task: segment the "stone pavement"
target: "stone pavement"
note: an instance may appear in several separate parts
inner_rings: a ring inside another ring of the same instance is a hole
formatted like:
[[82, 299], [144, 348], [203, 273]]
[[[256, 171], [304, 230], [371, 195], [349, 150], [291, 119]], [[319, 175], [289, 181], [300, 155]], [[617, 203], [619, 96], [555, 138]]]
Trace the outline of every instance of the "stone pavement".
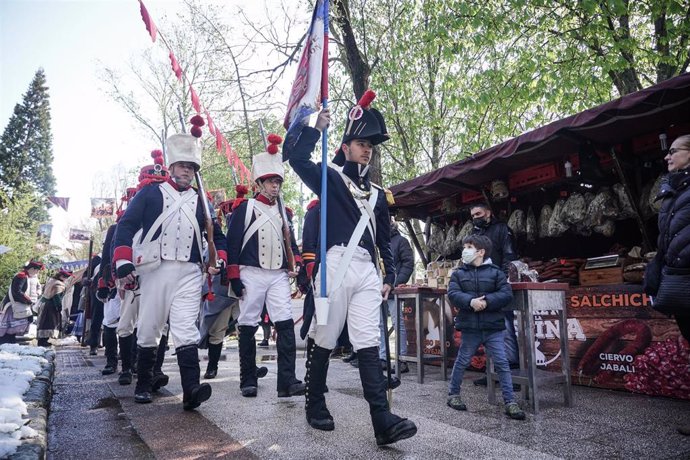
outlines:
[[[65, 352], [87, 355], [87, 349], [58, 350], [57, 382], [66, 385], [70, 379], [77, 388], [89, 381], [92, 389], [75, 392], [73, 406], [94, 407], [106, 391], [119, 402], [117, 418], [93, 430], [94, 438], [98, 430], [108, 435], [99, 439], [118, 437], [119, 446], [108, 448], [103, 441], [91, 442], [103, 458], [146, 458], [183, 459], [214, 458], [337, 459], [342, 458], [371, 459], [530, 458], [609, 458], [690, 459], [690, 439], [675, 432], [678, 424], [690, 424], [690, 402], [574, 386], [574, 408], [564, 408], [559, 388], [545, 390], [539, 417], [528, 414], [527, 421], [512, 421], [503, 414], [503, 407], [488, 405], [486, 390], [470, 384], [479, 374], [468, 372], [463, 387], [463, 397], [470, 410], [458, 413], [445, 405], [446, 382], [442, 381], [438, 369], [427, 366], [425, 384], [417, 384], [413, 364], [409, 374], [403, 374], [403, 385], [394, 392], [393, 411], [418, 423], [418, 435], [386, 448], [376, 448], [366, 403], [363, 398], [357, 369], [336, 359], [332, 360], [329, 371], [327, 400], [336, 425], [334, 432], [320, 432], [309, 427], [304, 416], [304, 397], [277, 398], [275, 348], [258, 349], [259, 358], [269, 369], [269, 375], [260, 381], [258, 398], [241, 398], [239, 390], [239, 370], [236, 342], [230, 342], [226, 360], [220, 361], [219, 376], [211, 382], [214, 396], [194, 413], [184, 413], [181, 407], [181, 390], [175, 357], [169, 352], [164, 369], [172, 379], [166, 390], [150, 405], [138, 405], [133, 402], [133, 386], [120, 387], [115, 376], [100, 377], [105, 358], [101, 356], [88, 360], [95, 366], [69, 370], [61, 356]], [[49, 435], [49, 450], [54, 458], [94, 458], [83, 451], [67, 451], [61, 448], [66, 440], [60, 432]], [[304, 358], [301, 350], [298, 354], [298, 378], [304, 376]], [[98, 410], [91, 409], [82, 419], [90, 419]], [[206, 364], [202, 350], [202, 374]]]

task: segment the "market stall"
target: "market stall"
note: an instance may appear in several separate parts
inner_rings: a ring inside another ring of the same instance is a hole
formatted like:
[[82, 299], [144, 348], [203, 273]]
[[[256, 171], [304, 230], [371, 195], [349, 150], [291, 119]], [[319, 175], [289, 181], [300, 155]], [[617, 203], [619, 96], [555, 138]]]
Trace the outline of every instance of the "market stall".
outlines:
[[[415, 245], [420, 252], [423, 240], [428, 250], [420, 255], [424, 262], [429, 263], [425, 283], [434, 288], [446, 287], [455, 260], [459, 258], [462, 238], [472, 231], [468, 208], [474, 203], [488, 200], [494, 214], [512, 228], [522, 263], [512, 267], [511, 281], [554, 281], [570, 285], [566, 297], [571, 379], [572, 383], [690, 399], [690, 374], [687, 365], [690, 352], [687, 342], [682, 339], [674, 321], [652, 310], [650, 299], [642, 291], [643, 270], [656, 248], [658, 202], [653, 201], [665, 170], [664, 151], [678, 135], [690, 133], [690, 77], [689, 73], [536, 129], [457, 162], [393, 187], [396, 217], [412, 229], [410, 218], [426, 222], [427, 235], [414, 234]], [[543, 311], [534, 318], [536, 363], [545, 370], [560, 370], [558, 322], [554, 312]], [[446, 339], [448, 359], [454, 359], [459, 338], [450, 327]], [[414, 331], [414, 319], [404, 317], [405, 324]], [[479, 357], [474, 365], [483, 365]]]

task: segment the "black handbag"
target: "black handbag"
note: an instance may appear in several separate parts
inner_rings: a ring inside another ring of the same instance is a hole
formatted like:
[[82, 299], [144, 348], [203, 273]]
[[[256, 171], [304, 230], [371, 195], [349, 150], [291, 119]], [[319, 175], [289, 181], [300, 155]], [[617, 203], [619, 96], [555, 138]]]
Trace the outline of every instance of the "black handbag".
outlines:
[[661, 274], [661, 280], [657, 294], [653, 299], [653, 308], [662, 313], [669, 315], [690, 313], [690, 269], [676, 269], [668, 267], [664, 267]]

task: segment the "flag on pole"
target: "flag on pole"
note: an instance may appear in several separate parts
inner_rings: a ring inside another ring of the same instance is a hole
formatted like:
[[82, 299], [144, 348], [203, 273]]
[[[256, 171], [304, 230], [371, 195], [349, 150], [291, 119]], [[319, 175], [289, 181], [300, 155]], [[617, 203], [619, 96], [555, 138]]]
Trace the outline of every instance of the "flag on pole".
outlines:
[[295, 80], [291, 91], [283, 127], [287, 130], [286, 140], [294, 137], [310, 115], [319, 110], [322, 102], [327, 96], [327, 70], [328, 47], [328, 0], [317, 0], [308, 32], [306, 37]]
[[145, 24], [146, 28], [149, 33], [152, 40], [154, 42], [156, 41], [157, 29], [146, 8], [142, 0], [140, 0], [140, 11], [142, 19]]
[[51, 196], [46, 198], [53, 204], [60, 207], [66, 211], [68, 211], [69, 202], [70, 198], [68, 197], [61, 197]]

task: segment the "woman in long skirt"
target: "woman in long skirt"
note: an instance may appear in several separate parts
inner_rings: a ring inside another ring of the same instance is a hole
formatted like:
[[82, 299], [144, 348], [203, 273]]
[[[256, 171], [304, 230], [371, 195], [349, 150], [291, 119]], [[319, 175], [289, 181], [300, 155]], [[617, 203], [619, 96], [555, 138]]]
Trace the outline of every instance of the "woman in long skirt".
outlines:
[[32, 303], [31, 299], [27, 296], [28, 284], [28, 278], [35, 275], [44, 267], [41, 262], [31, 261], [18, 273], [13, 277], [9, 291], [5, 296], [0, 307], [0, 343], [16, 343], [16, 335], [24, 335], [28, 330], [32, 320], [33, 314], [31, 309]]
[[39, 302], [40, 308], [38, 319], [37, 333], [38, 345], [46, 347], [50, 345], [49, 338], [56, 338], [59, 332], [61, 320], [62, 301], [65, 291], [65, 281], [73, 274], [69, 271], [61, 270], [47, 282], [43, 292], [43, 295]]

